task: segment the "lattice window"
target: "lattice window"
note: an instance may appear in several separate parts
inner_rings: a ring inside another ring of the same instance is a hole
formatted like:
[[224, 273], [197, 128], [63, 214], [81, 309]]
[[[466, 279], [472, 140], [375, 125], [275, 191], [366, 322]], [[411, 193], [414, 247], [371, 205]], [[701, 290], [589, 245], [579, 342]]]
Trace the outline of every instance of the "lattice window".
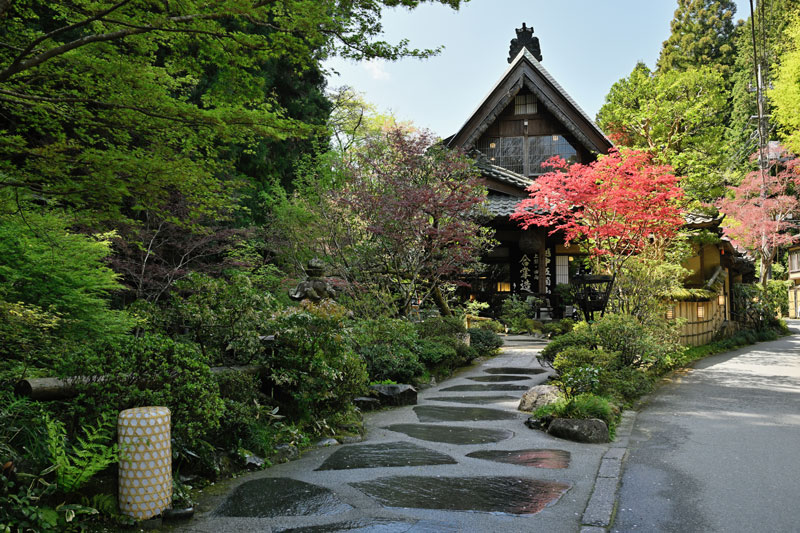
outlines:
[[542, 167], [542, 163], [554, 156], [559, 156], [571, 163], [577, 162], [577, 153], [575, 149], [563, 136], [557, 135], [549, 135], [545, 136], [533, 136], [528, 138], [528, 171], [529, 175], [538, 175], [543, 174], [549, 170]]
[[534, 94], [522, 94], [516, 96], [514, 102], [514, 115], [534, 114], [538, 113], [538, 102]]
[[494, 164], [515, 172], [522, 174], [524, 171], [523, 164], [524, 160], [523, 155], [523, 137], [505, 137], [503, 138], [490, 138], [481, 140], [476, 147], [480, 151]]
[[556, 284], [569, 284], [569, 256], [563, 255], [556, 255]]

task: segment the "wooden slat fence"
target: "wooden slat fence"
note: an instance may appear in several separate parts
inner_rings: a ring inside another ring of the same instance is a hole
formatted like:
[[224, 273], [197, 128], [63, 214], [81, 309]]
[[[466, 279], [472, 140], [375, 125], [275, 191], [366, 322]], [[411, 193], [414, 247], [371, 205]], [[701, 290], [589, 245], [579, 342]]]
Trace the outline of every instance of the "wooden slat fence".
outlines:
[[[696, 346], [711, 342], [727, 324], [724, 318], [724, 309], [715, 298], [709, 301], [701, 302], [692, 302], [676, 301], [671, 303], [673, 310], [673, 318], [678, 319], [682, 318], [687, 321], [680, 327], [680, 342], [685, 345]], [[703, 317], [698, 317], [698, 310], [699, 306], [703, 306]]]

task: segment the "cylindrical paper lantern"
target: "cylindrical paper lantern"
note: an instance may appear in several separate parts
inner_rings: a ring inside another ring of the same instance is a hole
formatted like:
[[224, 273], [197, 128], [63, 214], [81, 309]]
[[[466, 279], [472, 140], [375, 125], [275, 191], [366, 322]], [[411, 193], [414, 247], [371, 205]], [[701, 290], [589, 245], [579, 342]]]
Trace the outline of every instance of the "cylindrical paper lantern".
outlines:
[[122, 411], [118, 418], [118, 439], [120, 451], [119, 472], [119, 507], [121, 512], [138, 520], [145, 520], [155, 517], [170, 506], [172, 497], [170, 410], [165, 407], [142, 407]]

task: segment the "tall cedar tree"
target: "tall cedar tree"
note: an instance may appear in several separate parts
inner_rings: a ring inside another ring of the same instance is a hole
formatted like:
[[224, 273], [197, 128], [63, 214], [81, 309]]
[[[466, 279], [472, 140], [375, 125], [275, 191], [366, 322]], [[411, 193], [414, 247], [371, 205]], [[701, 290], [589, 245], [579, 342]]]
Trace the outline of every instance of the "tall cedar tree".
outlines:
[[533, 225], [551, 228], [550, 235], [563, 232], [565, 245], [574, 243], [599, 260], [602, 269], [611, 274], [617, 275], [627, 259], [652, 245], [661, 246], [674, 236], [683, 223], [679, 203], [684, 195], [670, 166], [652, 164], [650, 155], [639, 151], [620, 152], [612, 149], [609, 154], [587, 165], [575, 164], [568, 166], [565, 160], [558, 157], [551, 158], [548, 163], [554, 170], [540, 177], [528, 188], [529, 197], [521, 201], [512, 217], [524, 230]]
[[[753, 163], [749, 156], [757, 150], [758, 142], [756, 124], [753, 118], [757, 113], [756, 93], [753, 89], [756, 83], [750, 16], [745, 23], [737, 27], [734, 38], [734, 46], [736, 54], [732, 77], [731, 118], [726, 133], [726, 144], [728, 148], [728, 167], [732, 170], [750, 169]], [[791, 39], [787, 39], [784, 34], [788, 24], [793, 21], [800, 7], [800, 0], [759, 0], [755, 14], [755, 21], [757, 56], [764, 66], [762, 73], [766, 87], [774, 80], [783, 54], [791, 43]], [[775, 117], [769, 116], [770, 130], [775, 128]], [[770, 95], [767, 104], [774, 102], [774, 95]], [[771, 115], [770, 109], [766, 109], [766, 114]]]
[[732, 188], [733, 197], [720, 200], [718, 207], [726, 216], [723, 224], [725, 235], [735, 243], [748, 251], [752, 257], [759, 258], [761, 263], [760, 281], [765, 287], [770, 275], [773, 262], [779, 249], [795, 242], [797, 225], [794, 214], [800, 210], [800, 199], [798, 192], [800, 185], [800, 159], [791, 157], [789, 153], [783, 150], [778, 153], [771, 150], [769, 167], [762, 177], [762, 173], [758, 171], [749, 172], [740, 185]]
[[734, 16], [736, 12], [736, 6], [733, 0], [678, 0], [678, 5], [671, 23], [671, 35], [664, 43], [657, 65], [658, 70], [685, 70], [707, 66], [718, 69], [726, 79], [731, 75], [735, 55], [732, 40], [734, 29]]

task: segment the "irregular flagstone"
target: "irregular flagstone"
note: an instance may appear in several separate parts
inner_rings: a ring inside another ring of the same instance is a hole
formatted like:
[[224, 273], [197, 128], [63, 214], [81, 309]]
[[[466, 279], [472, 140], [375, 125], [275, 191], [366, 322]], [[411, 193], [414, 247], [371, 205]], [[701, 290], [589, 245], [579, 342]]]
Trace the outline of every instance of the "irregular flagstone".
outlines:
[[377, 518], [364, 518], [361, 519], [316, 526], [310, 526], [297, 528], [273, 530], [277, 533], [338, 533], [342, 532], [387, 533], [455, 533], [461, 531], [459, 528], [445, 523], [426, 520], [412, 521], [407, 521]]
[[395, 424], [383, 428], [393, 431], [400, 432], [417, 439], [438, 442], [461, 445], [494, 443], [513, 437], [514, 433], [509, 430], [474, 428], [455, 426], [432, 425], [422, 424]]
[[397, 467], [434, 465], [451, 464], [457, 464], [456, 460], [445, 454], [428, 449], [413, 443], [403, 442], [390, 442], [392, 443], [368, 444], [341, 448], [328, 457], [317, 470], [341, 470], [359, 468]]
[[476, 407], [450, 407], [442, 406], [424, 405], [412, 408], [421, 422], [481, 421], [494, 420], [510, 420], [519, 418], [517, 413], [495, 409]]
[[387, 507], [397, 507], [460, 511], [480, 511], [494, 513], [525, 514], [533, 514], [556, 502], [572, 485], [563, 483], [526, 478], [506, 477], [472, 477], [462, 478], [405, 476], [382, 478], [367, 482], [351, 483], [352, 486], [365, 493]]
[[473, 404], [483, 404], [503, 402], [516, 402], [519, 397], [506, 395], [498, 395], [496, 396], [443, 396], [426, 398], [426, 400], [432, 401]]
[[492, 367], [484, 370], [485, 373], [492, 374], [524, 374], [535, 375], [547, 372], [546, 370], [541, 368], [534, 368], [512, 367]]
[[289, 478], [263, 478], [244, 483], [238, 486], [223, 504], [213, 513], [218, 516], [233, 517], [253, 517], [262, 518], [282, 516], [331, 515], [339, 514], [351, 510], [351, 506], [340, 501], [330, 489]]
[[532, 378], [528, 376], [498, 375], [491, 375], [487, 376], [468, 377], [467, 379], [478, 382], [494, 383], [503, 382], [518, 381], [529, 380]]
[[440, 392], [465, 392], [469, 391], [473, 392], [482, 391], [496, 391], [501, 392], [522, 391], [526, 391], [530, 388], [524, 385], [502, 384], [468, 384], [466, 385], [458, 385], [440, 389]]
[[548, 449], [529, 449], [527, 450], [480, 450], [467, 454], [467, 457], [483, 459], [497, 462], [548, 469], [563, 469], [568, 468], [571, 457], [570, 452], [562, 450]]

